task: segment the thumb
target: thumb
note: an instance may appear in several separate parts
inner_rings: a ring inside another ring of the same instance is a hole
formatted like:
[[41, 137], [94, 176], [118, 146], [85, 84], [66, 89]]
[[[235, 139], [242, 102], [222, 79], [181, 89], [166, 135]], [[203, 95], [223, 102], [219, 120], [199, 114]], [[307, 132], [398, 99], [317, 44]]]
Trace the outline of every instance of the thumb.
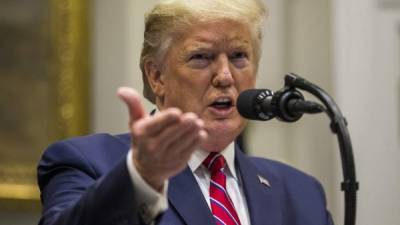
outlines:
[[137, 91], [131, 88], [127, 87], [120, 87], [117, 92], [117, 94], [122, 101], [124, 101], [127, 106], [129, 110], [130, 119], [130, 123], [128, 124], [132, 125], [136, 121], [142, 118], [146, 115], [143, 106], [141, 102], [141, 98]]

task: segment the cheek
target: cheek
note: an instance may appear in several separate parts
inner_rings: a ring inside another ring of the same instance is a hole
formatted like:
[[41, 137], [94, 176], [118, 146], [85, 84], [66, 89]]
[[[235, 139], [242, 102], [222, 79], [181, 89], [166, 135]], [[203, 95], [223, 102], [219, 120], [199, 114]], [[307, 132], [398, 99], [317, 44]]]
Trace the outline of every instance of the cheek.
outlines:
[[180, 90], [178, 91], [183, 92], [183, 94], [191, 96], [192, 98], [196, 98], [196, 100], [200, 100], [200, 98], [202, 98], [206, 91], [211, 85], [210, 77], [210, 73], [208, 71], [204, 70], [205, 71], [200, 71], [186, 70], [186, 71], [181, 74], [182, 75], [177, 76], [176, 83], [175, 91]]
[[256, 81], [255, 75], [251, 72], [247, 73], [245, 73], [238, 77], [236, 84], [238, 91], [242, 91], [247, 89], [254, 88], [255, 86], [255, 79]]
[[184, 111], [191, 111], [196, 112], [200, 106], [204, 98], [204, 94], [207, 88], [207, 85], [199, 79], [192, 79], [186, 75], [185, 77], [181, 76], [175, 78], [170, 80], [166, 84], [166, 89], [165, 102], [167, 107], [173, 106], [178, 107]]

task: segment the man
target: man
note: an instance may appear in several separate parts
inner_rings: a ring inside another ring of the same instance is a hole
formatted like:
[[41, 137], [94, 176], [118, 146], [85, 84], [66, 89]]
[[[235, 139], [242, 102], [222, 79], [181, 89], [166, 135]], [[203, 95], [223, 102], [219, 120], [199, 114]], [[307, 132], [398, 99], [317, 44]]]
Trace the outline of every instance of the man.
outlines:
[[245, 156], [234, 142], [245, 126], [247, 121], [238, 114], [235, 105], [239, 93], [254, 86], [261, 52], [262, 24], [266, 14], [265, 6], [258, 0], [165, 0], [156, 5], [147, 16], [141, 60], [144, 85], [144, 95], [157, 106], [157, 112], [150, 116], [144, 112], [139, 95], [130, 88], [119, 88], [118, 95], [128, 106], [130, 118], [130, 133], [118, 136], [103, 134], [77, 138], [55, 143], [45, 152], [38, 168], [39, 184], [41, 188], [44, 211], [40, 224], [54, 225], [59, 224], [188, 224], [297, 225], [312, 225], [333, 224], [326, 209], [323, 190], [316, 180], [288, 166], [269, 160]]

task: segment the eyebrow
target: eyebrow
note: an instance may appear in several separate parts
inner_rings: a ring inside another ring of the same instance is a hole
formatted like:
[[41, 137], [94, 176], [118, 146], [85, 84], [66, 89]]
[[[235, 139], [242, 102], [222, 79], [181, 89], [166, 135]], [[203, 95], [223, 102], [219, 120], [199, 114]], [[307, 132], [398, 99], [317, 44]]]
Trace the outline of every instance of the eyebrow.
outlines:
[[[186, 52], [191, 52], [196, 51], [207, 50], [214, 47], [216, 43], [198, 41], [194, 41], [196, 42], [189, 44], [191, 45], [184, 46], [183, 51]], [[237, 40], [229, 40], [224, 42], [224, 43], [228, 43], [228, 45], [230, 48], [241, 49], [250, 49], [251, 47], [251, 45], [249, 41], [245, 41], [236, 39]]]
[[194, 41], [196, 42], [189, 44], [191, 45], [184, 46], [183, 50], [185, 51], [183, 52], [191, 52], [196, 51], [209, 49], [214, 47], [214, 44], [209, 42], [208, 42]]
[[231, 45], [229, 46], [233, 46], [234, 48], [238, 48], [247, 49], [252, 47], [250, 46], [252, 46], [250, 41], [241, 39], [234, 37], [236, 38], [228, 39], [227, 42]]

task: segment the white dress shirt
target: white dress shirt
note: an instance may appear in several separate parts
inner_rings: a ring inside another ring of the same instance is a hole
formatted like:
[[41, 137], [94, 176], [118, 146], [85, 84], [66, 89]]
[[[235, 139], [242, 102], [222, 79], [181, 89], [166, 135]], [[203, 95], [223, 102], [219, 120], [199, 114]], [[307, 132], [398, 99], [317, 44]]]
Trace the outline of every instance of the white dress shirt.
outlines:
[[[136, 197], [136, 205], [145, 221], [152, 222], [158, 214], [163, 212], [168, 208], [167, 193], [168, 182], [166, 181], [164, 185], [164, 189], [162, 193], [159, 193], [146, 183], [137, 171], [133, 164], [132, 155], [132, 150], [130, 150], [127, 156], [127, 165], [135, 189]], [[233, 203], [242, 225], [250, 225], [250, 221], [248, 209], [240, 177], [240, 175], [236, 169], [234, 160], [235, 158], [234, 143], [232, 142], [228, 147], [221, 152], [227, 163], [225, 167], [226, 177], [227, 177], [226, 186], [227, 191]], [[211, 177], [210, 171], [201, 163], [208, 157], [209, 152], [199, 149], [194, 152], [191, 157], [188, 164], [195, 178], [210, 209], [209, 189]]]

